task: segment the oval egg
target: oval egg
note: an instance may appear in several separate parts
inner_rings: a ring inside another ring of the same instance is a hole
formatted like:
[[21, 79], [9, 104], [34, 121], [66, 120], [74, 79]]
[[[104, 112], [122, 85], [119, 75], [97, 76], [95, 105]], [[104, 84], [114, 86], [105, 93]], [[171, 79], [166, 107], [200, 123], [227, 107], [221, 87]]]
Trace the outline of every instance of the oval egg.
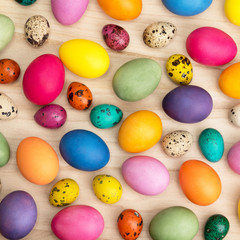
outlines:
[[228, 152], [227, 157], [228, 164], [229, 166], [235, 173], [240, 174], [240, 160], [239, 162], [240, 156], [240, 141], [236, 143], [232, 146], [231, 147]]
[[231, 123], [237, 127], [240, 127], [240, 104], [238, 104], [236, 105], [230, 109], [229, 114], [229, 119]]
[[10, 42], [12, 39], [14, 34], [15, 28], [14, 22], [8, 16], [1, 14], [0, 15], [0, 30], [1, 28], [0, 37], [0, 51], [4, 49]]
[[35, 0], [15, 0], [15, 1], [24, 6], [27, 6], [31, 5], [37, 1]]
[[18, 108], [17, 107], [10, 97], [3, 93], [0, 93], [0, 120], [6, 120], [15, 119], [13, 118], [17, 117], [18, 112]]
[[240, 26], [240, 14], [239, 16], [240, 8], [240, 2], [237, 0], [225, 0], [225, 4], [224, 7], [225, 13], [229, 21], [236, 25]]
[[17, 80], [20, 74], [20, 68], [18, 64], [18, 63], [11, 59], [1, 59], [0, 62], [0, 84], [5, 84], [13, 82]]
[[0, 131], [0, 167], [2, 167], [7, 164], [10, 158], [10, 148], [6, 138], [4, 136]]

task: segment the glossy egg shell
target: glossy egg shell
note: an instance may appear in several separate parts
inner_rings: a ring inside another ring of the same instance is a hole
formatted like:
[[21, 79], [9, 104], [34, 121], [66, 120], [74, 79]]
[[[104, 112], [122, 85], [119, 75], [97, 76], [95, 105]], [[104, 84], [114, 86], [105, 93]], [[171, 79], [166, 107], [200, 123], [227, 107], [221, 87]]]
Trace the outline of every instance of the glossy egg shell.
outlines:
[[28, 6], [36, 2], [36, 0], [14, 0], [24, 6]]
[[232, 146], [231, 147], [228, 152], [227, 157], [228, 164], [229, 166], [235, 173], [240, 174], [240, 160], [239, 162], [240, 156], [240, 141], [236, 143]]
[[0, 84], [4, 84], [13, 82], [17, 80], [20, 74], [20, 68], [18, 64], [18, 63], [11, 59], [1, 59], [0, 62]]

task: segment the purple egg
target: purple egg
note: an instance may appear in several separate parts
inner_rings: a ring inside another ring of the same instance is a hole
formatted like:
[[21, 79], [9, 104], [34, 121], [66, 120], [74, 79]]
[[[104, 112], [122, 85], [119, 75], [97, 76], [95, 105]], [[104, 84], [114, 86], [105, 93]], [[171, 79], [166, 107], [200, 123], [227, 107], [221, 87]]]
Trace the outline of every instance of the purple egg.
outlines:
[[113, 24], [108, 24], [104, 26], [102, 30], [102, 34], [107, 45], [107, 46], [113, 50], [118, 51], [120, 51], [124, 49], [128, 46], [130, 40], [129, 35], [125, 29], [120, 26]]
[[50, 104], [41, 108], [35, 113], [34, 118], [37, 123], [42, 126], [46, 128], [55, 129], [60, 127], [65, 123], [67, 116], [66, 110], [62, 107], [60, 105], [54, 104]]
[[24, 237], [30, 233], [34, 226], [36, 222], [37, 218], [37, 208], [34, 200], [31, 195], [24, 191], [14, 191], [9, 194], [4, 198], [0, 204], [0, 232], [5, 238], [10, 239], [20, 239]]
[[208, 117], [212, 110], [213, 104], [212, 98], [208, 92], [202, 88], [197, 86], [180, 86], [174, 89], [167, 94], [164, 98], [162, 104], [163, 109], [168, 116], [177, 121], [184, 123], [196, 123], [201, 121]]

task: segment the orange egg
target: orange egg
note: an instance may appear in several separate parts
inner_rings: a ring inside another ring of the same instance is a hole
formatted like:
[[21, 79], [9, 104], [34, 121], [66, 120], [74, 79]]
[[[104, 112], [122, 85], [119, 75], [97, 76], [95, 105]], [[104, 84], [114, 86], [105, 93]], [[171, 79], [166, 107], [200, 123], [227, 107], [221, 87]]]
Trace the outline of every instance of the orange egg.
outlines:
[[52, 147], [48, 143], [41, 139], [36, 137], [28, 137], [21, 141], [18, 147], [16, 155], [17, 163], [19, 169], [23, 176], [28, 180], [33, 183], [41, 185], [47, 184], [54, 180], [57, 175], [59, 167], [59, 161], [56, 153]]
[[119, 130], [118, 136], [118, 140], [121, 148], [128, 152], [136, 153], [145, 151], [153, 146], [160, 140], [162, 133], [162, 124], [161, 120], [157, 114], [153, 112], [145, 110], [141, 110], [133, 113], [126, 118], [122, 124]]
[[118, 20], [131, 20], [137, 18], [140, 14], [142, 10], [142, 0], [98, 0], [98, 2], [103, 11], [111, 17]]
[[181, 187], [184, 193], [189, 200], [198, 205], [204, 206], [209, 205], [216, 201], [220, 195], [221, 191], [221, 181], [218, 175], [214, 169], [207, 164], [201, 161], [197, 160], [189, 160], [184, 162], [181, 167], [179, 173], [179, 179]]

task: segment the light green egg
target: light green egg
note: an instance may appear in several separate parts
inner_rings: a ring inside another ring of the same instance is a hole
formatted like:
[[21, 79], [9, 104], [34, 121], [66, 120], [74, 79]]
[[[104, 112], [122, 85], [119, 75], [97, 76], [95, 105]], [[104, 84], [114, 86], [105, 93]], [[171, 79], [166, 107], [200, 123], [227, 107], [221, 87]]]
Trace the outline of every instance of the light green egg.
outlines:
[[9, 160], [10, 156], [10, 148], [8, 143], [5, 137], [4, 137], [2, 133], [0, 133], [0, 167], [4, 166], [5, 165], [6, 165]]

